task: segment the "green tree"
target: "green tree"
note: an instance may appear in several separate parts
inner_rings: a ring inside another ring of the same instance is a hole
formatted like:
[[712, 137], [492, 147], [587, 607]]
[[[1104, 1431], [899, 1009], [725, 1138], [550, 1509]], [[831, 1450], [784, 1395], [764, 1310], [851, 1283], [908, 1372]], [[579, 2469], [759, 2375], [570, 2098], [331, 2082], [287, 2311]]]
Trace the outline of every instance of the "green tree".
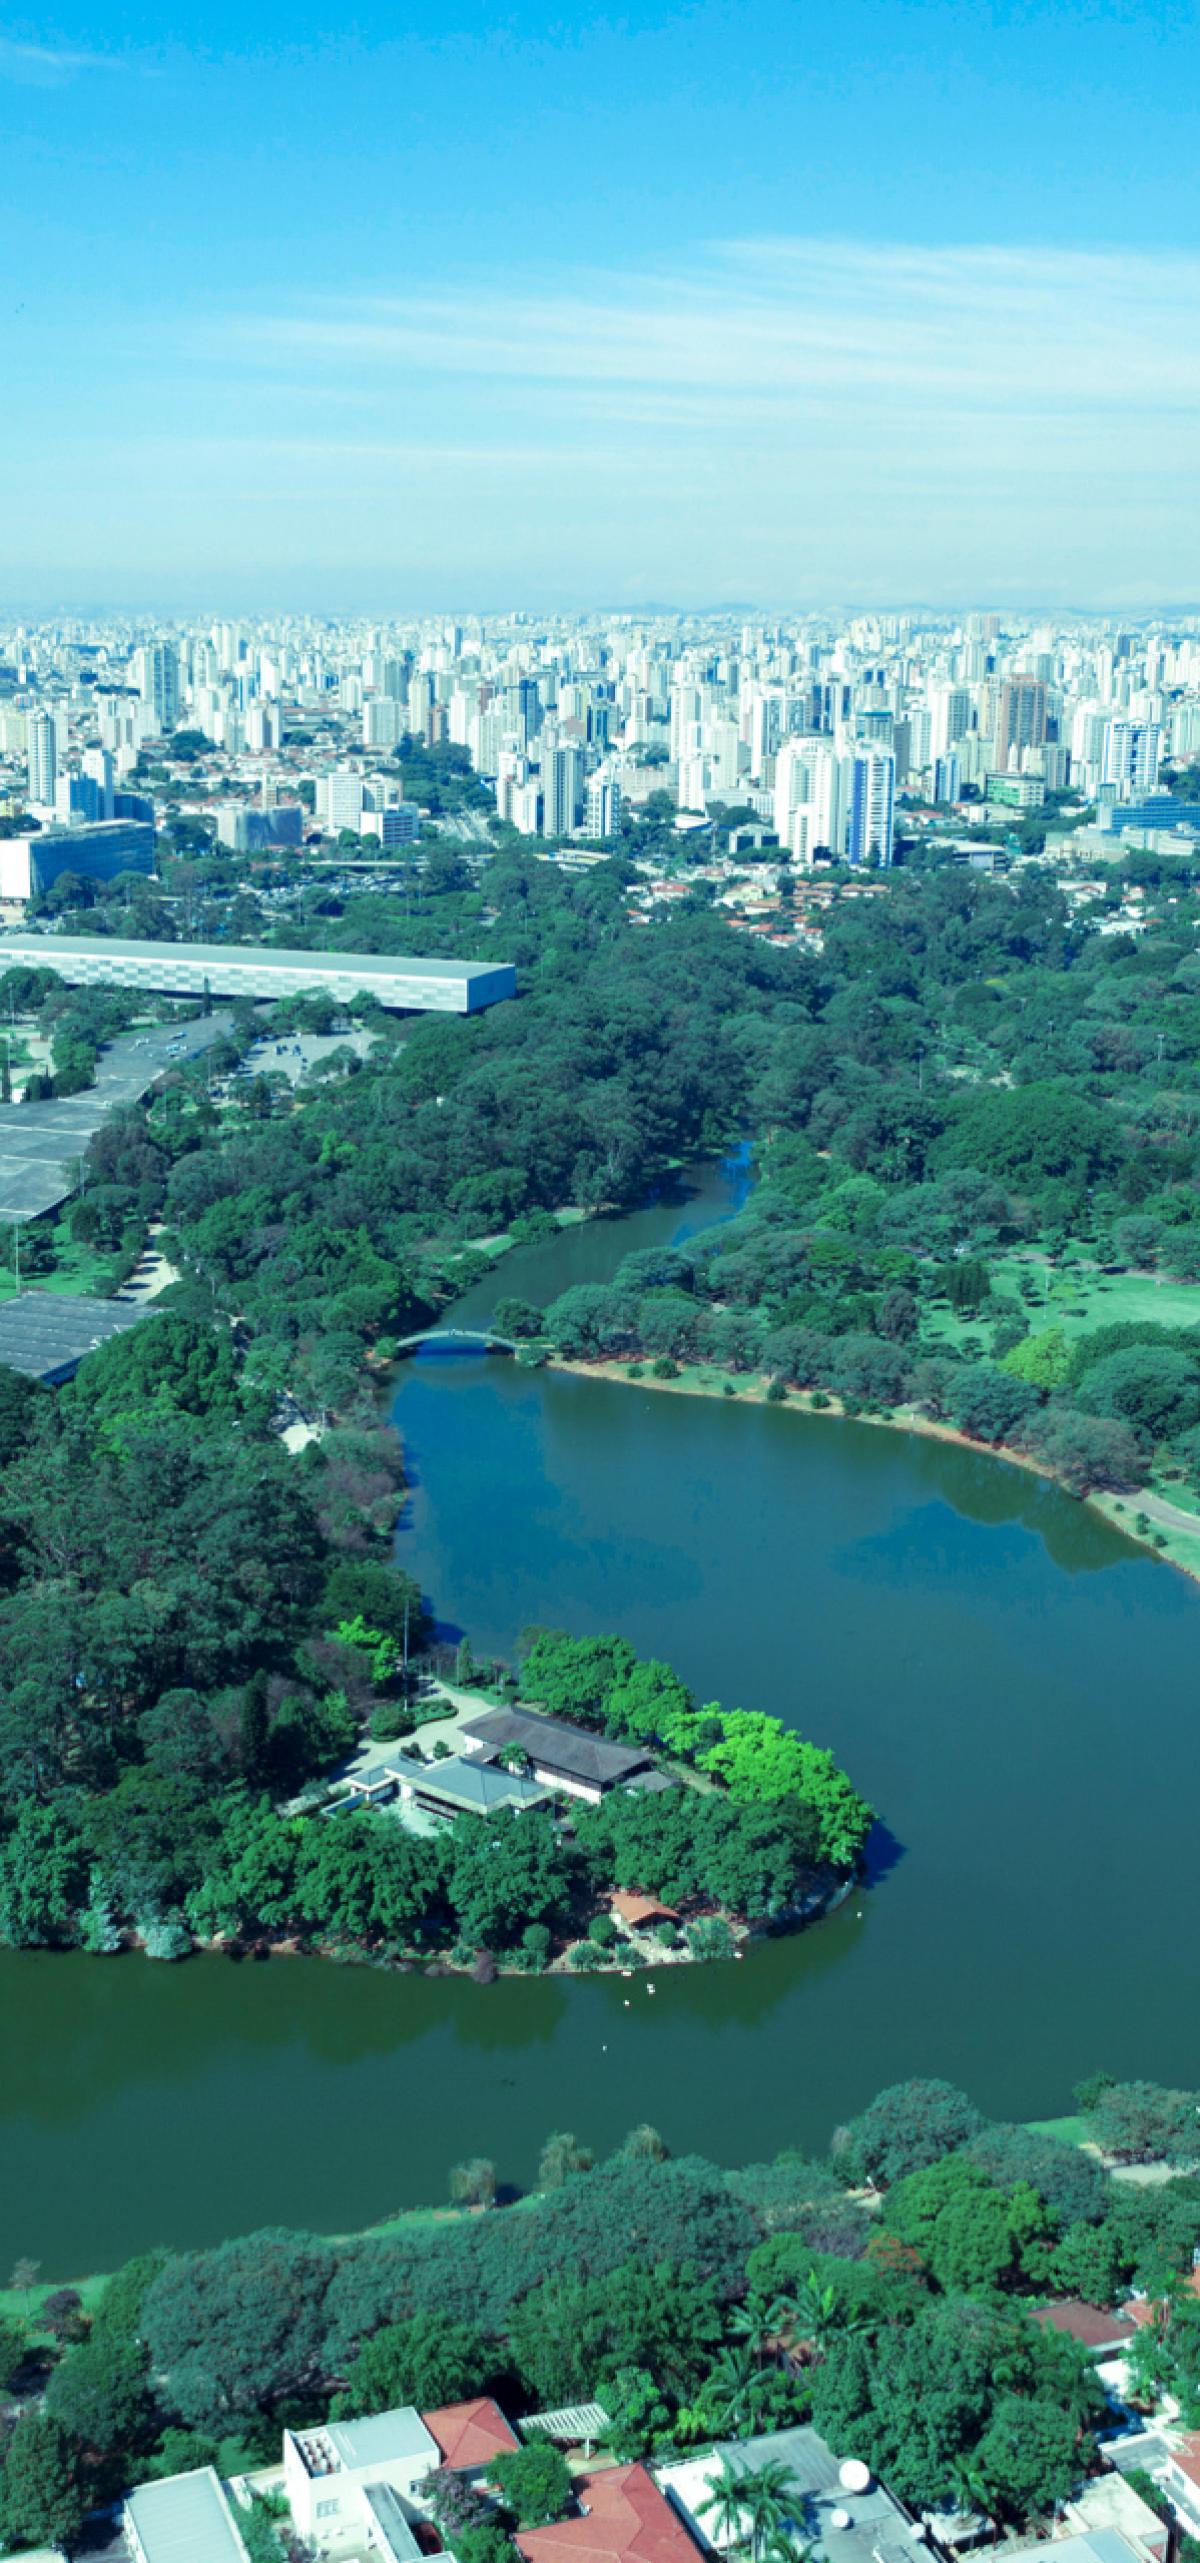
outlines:
[[489, 2475], [498, 2487], [505, 2506], [513, 2515], [519, 2527], [537, 2527], [563, 2518], [571, 2500], [573, 2488], [570, 2469], [562, 2452], [548, 2441], [533, 2440], [523, 2448], [494, 2458]]
[[876, 2096], [867, 2109], [835, 2134], [833, 2154], [836, 2169], [850, 2181], [884, 2189], [952, 2153], [981, 2132], [984, 2123], [978, 2110], [959, 2090], [943, 2081], [916, 2079], [889, 2087]]
[[344, 2389], [334, 2398], [334, 2418], [382, 2412], [402, 2405], [430, 2409], [462, 2401], [481, 2392], [496, 2362], [478, 2329], [432, 2308], [385, 2326], [364, 2343], [348, 2372]]
[[135, 2344], [102, 2337], [71, 2350], [52, 2372], [46, 2388], [45, 2409], [75, 2441], [103, 2456], [118, 2450], [125, 2455], [149, 2443], [156, 2428], [145, 2353]]
[[9, 2443], [4, 2464], [1, 2515], [6, 2543], [15, 2548], [72, 2545], [82, 2526], [88, 2505], [76, 2451], [66, 2431], [51, 2417], [33, 2410], [22, 2413]]
[[996, 2500], [1020, 2525], [1045, 2515], [1072, 2493], [1086, 2469], [1087, 2455], [1071, 2415], [1042, 2398], [1007, 2395], [999, 2399], [988, 2428], [978, 2445], [977, 2460], [981, 2474], [992, 2486]]

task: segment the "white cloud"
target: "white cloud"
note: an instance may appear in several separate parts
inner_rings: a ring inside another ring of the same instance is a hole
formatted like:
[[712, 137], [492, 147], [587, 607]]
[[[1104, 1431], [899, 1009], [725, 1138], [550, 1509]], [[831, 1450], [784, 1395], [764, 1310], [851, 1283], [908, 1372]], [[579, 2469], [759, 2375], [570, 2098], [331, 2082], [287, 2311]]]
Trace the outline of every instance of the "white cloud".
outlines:
[[[104, 543], [127, 565], [154, 522], [158, 558], [285, 571], [293, 586], [336, 576], [347, 593], [532, 599], [755, 596], [766, 603], [980, 599], [1122, 605], [1200, 598], [1200, 540], [1196, 528], [1200, 351], [1194, 328], [1200, 259], [970, 245], [936, 249], [815, 239], [721, 243], [671, 272], [595, 272], [439, 286], [400, 296], [360, 288], [335, 301], [229, 312], [202, 330], [190, 315], [121, 337], [121, 416], [90, 415], [76, 473], [56, 431], [54, 481], [42, 513], [66, 559], [101, 560], [91, 491], [104, 478]], [[109, 435], [117, 469], [100, 474]], [[112, 492], [129, 489], [128, 523]]]
[[300, 359], [313, 368], [352, 368], [362, 383], [413, 373], [554, 386], [619, 385], [669, 394], [811, 397], [823, 393], [900, 393], [925, 403], [948, 392], [973, 407], [1020, 398], [1120, 406], [1145, 398], [1159, 408], [1194, 402], [1200, 389], [1200, 351], [1194, 331], [1200, 260], [981, 247], [928, 250], [814, 239], [726, 244], [688, 273], [610, 278], [588, 277], [543, 291], [471, 288], [394, 298], [364, 295], [306, 312], [258, 315], [223, 332], [224, 350], [250, 360]]
[[40, 87], [58, 87], [82, 73], [126, 69], [128, 64], [119, 56], [22, 40], [0, 31], [0, 78], [24, 85]]

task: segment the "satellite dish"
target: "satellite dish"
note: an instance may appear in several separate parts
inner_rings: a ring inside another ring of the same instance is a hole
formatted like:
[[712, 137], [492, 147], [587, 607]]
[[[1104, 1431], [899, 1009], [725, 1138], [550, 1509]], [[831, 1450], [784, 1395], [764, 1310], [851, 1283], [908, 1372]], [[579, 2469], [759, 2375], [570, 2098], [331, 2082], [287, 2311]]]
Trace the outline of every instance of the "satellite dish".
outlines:
[[841, 2464], [839, 2471], [839, 2482], [845, 2490], [856, 2493], [865, 2493], [870, 2487], [871, 2477], [869, 2468], [861, 2459], [851, 2458]]
[[850, 2511], [838, 2506], [830, 2513], [829, 2524], [832, 2529], [842, 2530], [849, 2528], [852, 2523]]

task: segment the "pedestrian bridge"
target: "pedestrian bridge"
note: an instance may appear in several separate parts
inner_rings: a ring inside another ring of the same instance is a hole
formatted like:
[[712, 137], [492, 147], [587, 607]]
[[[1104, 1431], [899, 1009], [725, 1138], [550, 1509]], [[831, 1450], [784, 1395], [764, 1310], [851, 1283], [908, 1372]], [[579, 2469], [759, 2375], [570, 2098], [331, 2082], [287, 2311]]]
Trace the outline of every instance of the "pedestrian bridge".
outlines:
[[518, 1348], [515, 1342], [492, 1331], [435, 1327], [410, 1334], [396, 1343], [396, 1354], [407, 1354], [426, 1347], [444, 1347], [452, 1351], [464, 1350], [516, 1354]]

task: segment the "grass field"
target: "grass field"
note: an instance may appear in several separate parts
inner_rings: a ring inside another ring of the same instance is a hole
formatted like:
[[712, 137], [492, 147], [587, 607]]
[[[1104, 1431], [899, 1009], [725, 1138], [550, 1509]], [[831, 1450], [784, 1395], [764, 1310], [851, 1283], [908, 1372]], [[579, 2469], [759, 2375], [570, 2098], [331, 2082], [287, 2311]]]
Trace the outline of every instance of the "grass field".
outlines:
[[[74, 1296], [105, 1295], [111, 1279], [115, 1260], [114, 1256], [73, 1240], [65, 1219], [55, 1225], [52, 1233], [57, 1265], [52, 1273], [23, 1274], [19, 1287], [43, 1289], [57, 1295]], [[11, 1240], [5, 1239], [0, 1266], [0, 1300], [15, 1296], [18, 1290]]]
[[[1200, 1325], [1200, 1285], [1160, 1280], [1145, 1274], [1104, 1274], [1094, 1267], [1068, 1264], [1058, 1268], [1026, 1255], [1008, 1254], [991, 1266], [995, 1291], [1024, 1308], [1033, 1333], [1060, 1326], [1068, 1340], [1104, 1325], [1146, 1320], [1167, 1327]], [[997, 1313], [993, 1307], [974, 1318], [958, 1317], [946, 1306], [922, 1312], [922, 1333], [930, 1338], [987, 1352], [991, 1325]]]

